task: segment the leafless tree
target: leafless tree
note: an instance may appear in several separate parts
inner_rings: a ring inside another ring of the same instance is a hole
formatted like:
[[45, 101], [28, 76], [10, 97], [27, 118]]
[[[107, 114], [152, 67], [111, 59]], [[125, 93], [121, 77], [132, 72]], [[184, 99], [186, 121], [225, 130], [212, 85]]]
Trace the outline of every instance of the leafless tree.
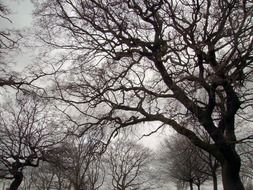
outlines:
[[33, 189], [42, 190], [49, 190], [53, 188], [54, 187], [53, 183], [55, 178], [55, 172], [51, 170], [50, 166], [46, 165], [43, 162], [42, 167], [40, 167], [36, 168], [36, 171], [32, 171], [30, 175], [31, 178], [29, 179], [31, 180], [33, 185]]
[[30, 186], [34, 189], [39, 190], [51, 190], [49, 189], [63, 190], [70, 189], [71, 185], [69, 181], [63, 171], [51, 164], [47, 162], [43, 162], [39, 167], [35, 169], [30, 172], [29, 179], [31, 182], [32, 186]]
[[208, 180], [209, 176], [207, 173], [208, 169], [208, 164], [200, 157], [201, 153], [198, 148], [193, 145], [189, 140], [182, 136], [178, 135], [169, 138], [171, 139], [165, 141], [161, 148], [162, 150], [160, 154], [161, 165], [163, 173], [171, 178], [176, 184], [180, 182], [189, 184], [191, 190], [193, 190], [194, 183], [200, 190], [200, 187], [204, 182]]
[[131, 141], [118, 140], [111, 144], [106, 155], [106, 161], [109, 172], [107, 173], [110, 175], [112, 188], [115, 190], [123, 190], [152, 189], [152, 181], [149, 177], [148, 171], [151, 159], [151, 150], [148, 149]]
[[49, 111], [45, 102], [33, 97], [26, 96], [18, 98], [17, 102], [8, 102], [0, 106], [0, 122], [1, 126], [0, 133], [0, 159], [2, 164], [0, 170], [2, 178], [13, 179], [13, 180], [10, 186], [10, 190], [17, 190], [23, 179], [23, 170], [27, 167], [37, 167], [40, 161], [44, 159], [44, 153], [52, 148], [55, 144], [61, 140], [63, 128], [59, 132], [57, 118], [52, 111]]
[[53, 151], [49, 153], [48, 160], [52, 167], [61, 172], [75, 190], [97, 190], [103, 185], [104, 179], [104, 173], [105, 173], [101, 159], [101, 147], [100, 142], [86, 136], [87, 137], [79, 137], [81, 138], [73, 137], [69, 137], [66, 142], [59, 147]]
[[[37, 8], [36, 13], [39, 38], [46, 44], [59, 50], [68, 57], [66, 71], [56, 75], [54, 97], [62, 100], [78, 110], [86, 119], [76, 125], [83, 128], [83, 133], [95, 128], [103, 128], [107, 125], [114, 128], [111, 137], [121, 128], [145, 122], [159, 121], [162, 126], [166, 125], [170, 126], [179, 133], [190, 139], [192, 143], [210, 153], [221, 163], [223, 184], [224, 190], [244, 190], [239, 174], [241, 163], [240, 158], [235, 148], [237, 141], [235, 130], [235, 123], [238, 113], [242, 114], [251, 110], [252, 88], [252, 51], [253, 47], [252, 28], [252, 22], [253, 6], [251, 1], [225, 0], [126, 0], [54, 0], [34, 1]], [[202, 140], [190, 129], [186, 127], [188, 118], [192, 119], [209, 134], [214, 143], [208, 144]]]

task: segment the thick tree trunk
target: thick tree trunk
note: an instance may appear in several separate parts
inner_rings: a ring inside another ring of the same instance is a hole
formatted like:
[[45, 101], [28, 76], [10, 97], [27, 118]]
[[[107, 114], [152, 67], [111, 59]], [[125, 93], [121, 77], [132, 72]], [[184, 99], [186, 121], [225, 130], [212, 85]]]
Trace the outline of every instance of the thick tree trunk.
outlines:
[[17, 190], [21, 183], [22, 183], [23, 177], [23, 173], [21, 172], [16, 172], [14, 176], [14, 179], [11, 184], [9, 190]]
[[222, 168], [222, 178], [223, 186], [224, 190], [244, 190], [244, 188], [239, 175], [240, 167], [240, 162], [238, 163], [237, 161], [233, 162], [230, 162], [226, 161], [221, 164]]
[[197, 189], [200, 190], [200, 185], [197, 185]]

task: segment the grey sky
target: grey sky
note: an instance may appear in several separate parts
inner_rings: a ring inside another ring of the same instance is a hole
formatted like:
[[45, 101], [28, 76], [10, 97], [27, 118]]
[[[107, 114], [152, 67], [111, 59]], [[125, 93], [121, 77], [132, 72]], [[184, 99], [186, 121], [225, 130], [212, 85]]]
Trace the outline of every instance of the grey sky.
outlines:
[[6, 28], [8, 28], [13, 29], [11, 28], [20, 29], [26, 27], [30, 25], [32, 21], [32, 16], [33, 6], [30, 0], [1, 0], [2, 3], [7, 6], [7, 7], [11, 12], [12, 13], [8, 16], [12, 22], [11, 24], [8, 20], [2, 20], [1, 18], [1, 23], [0, 25], [1, 29]]

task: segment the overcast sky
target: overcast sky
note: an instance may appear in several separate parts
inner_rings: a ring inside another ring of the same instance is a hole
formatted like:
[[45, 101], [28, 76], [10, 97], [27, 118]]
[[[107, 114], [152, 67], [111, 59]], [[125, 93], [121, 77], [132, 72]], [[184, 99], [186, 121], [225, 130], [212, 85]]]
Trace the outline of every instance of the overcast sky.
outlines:
[[11, 12], [11, 13], [9, 16], [10, 20], [11, 18], [12, 23], [6, 20], [2, 20], [1, 18], [1, 26], [0, 24], [1, 29], [8, 27], [8, 28], [12, 28], [21, 29], [21, 28], [30, 26], [32, 21], [32, 16], [33, 6], [30, 0], [0, 0], [0, 2], [7, 6]]

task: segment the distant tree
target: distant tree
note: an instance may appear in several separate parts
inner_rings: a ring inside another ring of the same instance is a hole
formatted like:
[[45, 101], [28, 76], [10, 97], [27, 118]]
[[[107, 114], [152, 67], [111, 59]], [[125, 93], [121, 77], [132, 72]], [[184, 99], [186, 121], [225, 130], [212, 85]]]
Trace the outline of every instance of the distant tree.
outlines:
[[218, 160], [209, 153], [202, 150], [199, 150], [199, 156], [202, 161], [207, 164], [207, 166], [206, 171], [201, 171], [204, 173], [209, 176], [212, 181], [213, 185], [213, 190], [218, 190], [218, 178], [220, 175], [220, 164]]
[[101, 142], [86, 136], [84, 137], [68, 137], [66, 141], [60, 146], [56, 149], [49, 153], [47, 161], [50, 163], [51, 167], [61, 172], [75, 190], [96, 190], [100, 188], [103, 184], [104, 180], [104, 169], [103, 164], [101, 160]]
[[[30, 168], [25, 168], [27, 169], [23, 170], [23, 179], [21, 184], [18, 189], [21, 190], [27, 190], [34, 189], [34, 185], [33, 181], [34, 182], [31, 178], [31, 173], [37, 169], [37, 167], [28, 167]], [[40, 167], [42, 163], [37, 166]]]
[[202, 154], [199, 149], [192, 144], [189, 140], [184, 137], [180, 135], [176, 135], [172, 137], [171, 136], [170, 140], [165, 140], [164, 144], [161, 147], [160, 158], [161, 166], [161, 170], [163, 174], [169, 176], [176, 184], [181, 183], [188, 183], [191, 190], [193, 190], [194, 183], [200, 190], [200, 187], [204, 182], [208, 180], [209, 176], [207, 173], [208, 169], [208, 164], [199, 156]]
[[32, 171], [30, 175], [30, 179], [33, 185], [32, 188], [36, 190], [49, 190], [53, 188], [55, 188], [54, 183], [53, 185], [55, 178], [55, 172], [46, 164], [43, 163], [39, 166], [43, 166], [41, 167], [36, 168], [36, 170]]
[[[213, 190], [218, 190], [218, 178], [220, 175], [220, 164], [219, 162], [213, 155], [206, 151], [196, 147], [199, 152], [198, 153], [199, 158], [205, 163], [206, 163], [207, 167], [206, 170], [202, 171], [212, 179], [213, 186]], [[194, 130], [198, 135], [201, 139], [207, 143], [212, 144], [213, 142], [209, 135], [208, 136], [207, 132], [200, 128], [195, 126], [194, 129]]]
[[106, 161], [108, 169], [108, 173], [111, 179], [111, 185], [114, 190], [144, 190], [152, 188], [152, 180], [149, 176], [149, 169], [151, 158], [151, 150], [133, 142], [133, 141], [122, 140], [118, 140], [111, 144], [106, 154]]
[[[154, 122], [171, 127], [176, 131], [190, 139], [192, 143], [213, 155], [221, 164], [223, 186], [225, 190], [244, 190], [239, 174], [241, 165], [241, 161], [236, 149], [237, 139], [235, 130], [237, 115], [243, 111], [252, 112], [252, 81], [253, 47], [252, 28], [253, 6], [252, 1], [225, 0], [83, 0], [32, 0], [36, 3], [37, 29], [37, 35], [44, 45], [55, 49], [45, 49], [53, 56], [62, 54], [66, 61], [65, 71], [55, 74], [54, 98], [63, 101], [69, 105], [68, 109], [62, 110], [69, 114], [69, 109], [75, 108], [82, 116], [77, 125], [83, 127], [83, 133], [93, 130], [102, 128], [113, 133], [110, 137], [117, 133], [120, 128], [150, 122]], [[187, 118], [194, 119], [195, 123], [206, 131], [212, 140], [213, 144], [208, 144], [196, 135], [187, 125]]]
[[59, 142], [62, 137], [62, 132], [58, 130], [59, 124], [56, 115], [53, 114], [52, 110], [49, 110], [46, 102], [40, 100], [35, 97], [27, 96], [23, 96], [18, 98], [16, 102], [7, 102], [0, 106], [0, 123], [1, 127], [0, 132], [0, 160], [2, 164], [0, 169], [1, 177], [4, 178], [13, 180], [10, 186], [10, 190], [17, 190], [23, 179], [23, 170], [27, 167], [38, 167], [40, 161], [44, 159], [45, 152], [51, 149]]
[[32, 185], [32, 189], [39, 190], [51, 190], [49, 189], [63, 190], [70, 189], [71, 187], [71, 185], [69, 181], [63, 171], [51, 164], [47, 162], [43, 162], [39, 167], [35, 169], [30, 172], [29, 180], [30, 180]]

